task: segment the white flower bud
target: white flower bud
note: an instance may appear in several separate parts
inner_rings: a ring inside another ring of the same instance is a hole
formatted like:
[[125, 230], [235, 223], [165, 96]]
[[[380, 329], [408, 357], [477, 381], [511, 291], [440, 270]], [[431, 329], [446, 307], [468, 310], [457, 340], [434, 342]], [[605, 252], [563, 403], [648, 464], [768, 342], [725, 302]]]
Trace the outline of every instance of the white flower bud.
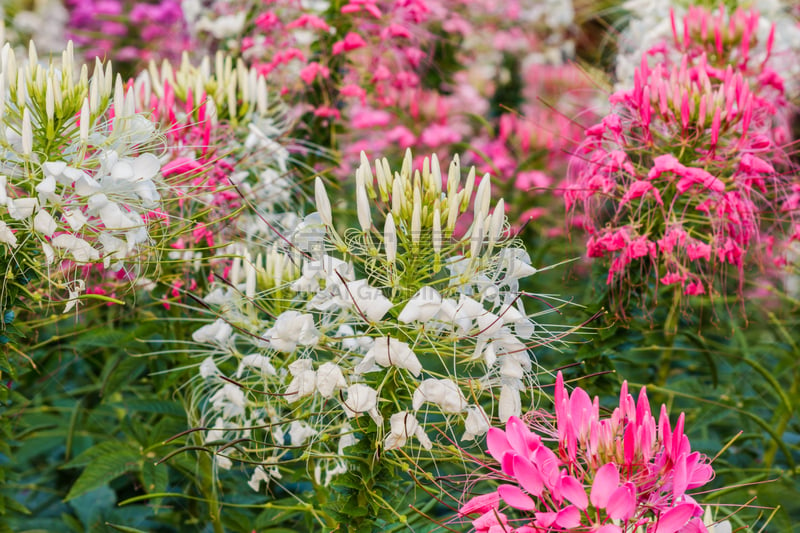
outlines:
[[431, 177], [432, 183], [435, 193], [435, 198], [438, 200], [441, 195], [442, 189], [442, 178], [440, 166], [437, 155], [434, 153], [431, 158]]
[[501, 198], [498, 202], [492, 215], [489, 226], [489, 248], [493, 247], [496, 242], [500, 239], [505, 221], [505, 213], [504, 200]]
[[398, 219], [402, 220], [402, 216], [404, 195], [403, 186], [400, 177], [395, 177], [392, 184], [392, 206], [391, 213]]
[[88, 98], [86, 98], [83, 103], [81, 110], [80, 117], [79, 136], [81, 144], [86, 144], [88, 141], [88, 137], [90, 122], [90, 104]]
[[372, 222], [368, 195], [364, 183], [364, 167], [362, 166], [356, 171], [356, 188], [357, 214], [360, 226], [364, 232], [369, 232], [371, 228]]
[[[55, 109], [55, 100], [52, 75], [49, 75], [46, 83], [45, 98], [45, 107], [46, 115], [48, 122], [52, 122], [54, 117]], [[30, 44], [33, 44], [32, 40]]]
[[384, 246], [387, 260], [393, 267], [396, 261], [397, 245], [397, 238], [398, 238], [392, 214], [390, 212], [386, 218], [384, 229]]
[[374, 187], [374, 181], [375, 179], [365, 152], [361, 150], [360, 155], [360, 167], [364, 184], [366, 187], [369, 198], [374, 199], [377, 197]]
[[419, 243], [421, 231], [421, 215], [422, 207], [421, 192], [419, 187], [414, 187], [413, 196], [413, 203], [412, 214], [411, 231], [412, 243], [416, 245]]
[[469, 204], [474, 186], [476, 175], [475, 167], [471, 167], [469, 171], [465, 186], [462, 192], [463, 194], [461, 203], [460, 207], [461, 211], [466, 211], [467, 207]]
[[432, 246], [435, 253], [440, 255], [442, 247], [442, 240], [441, 217], [439, 200], [437, 199], [434, 205], [432, 228]]
[[315, 202], [317, 211], [321, 218], [323, 224], [332, 228], [332, 214], [331, 207], [324, 183], [320, 177], [315, 177]]
[[25, 156], [30, 156], [32, 153], [33, 141], [33, 137], [31, 121], [29, 110], [25, 106], [23, 113], [21, 135], [22, 151]]

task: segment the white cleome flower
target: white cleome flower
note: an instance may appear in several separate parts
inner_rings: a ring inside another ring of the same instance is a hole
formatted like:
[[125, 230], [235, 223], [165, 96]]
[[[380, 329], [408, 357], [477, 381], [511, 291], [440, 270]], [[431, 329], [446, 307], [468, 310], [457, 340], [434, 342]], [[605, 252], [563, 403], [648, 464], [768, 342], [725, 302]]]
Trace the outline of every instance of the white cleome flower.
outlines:
[[389, 299], [383, 296], [381, 291], [368, 285], [366, 280], [358, 280], [345, 284], [345, 293], [341, 297], [356, 307], [358, 312], [362, 314], [367, 321], [373, 323], [381, 320], [386, 313], [393, 305]]
[[313, 362], [309, 359], [298, 359], [289, 365], [289, 372], [293, 377], [284, 394], [287, 399], [291, 402], [296, 401], [304, 397], [312, 395], [316, 389], [316, 373], [313, 369]]
[[473, 440], [477, 437], [484, 435], [488, 430], [490, 428], [489, 419], [482, 407], [478, 405], [472, 405], [467, 408], [467, 415], [465, 421], [465, 432], [461, 440]]
[[218, 317], [213, 323], [202, 326], [192, 334], [192, 338], [195, 342], [202, 343], [211, 343], [221, 345], [227, 344], [232, 334], [232, 326], [224, 320]]
[[271, 479], [279, 479], [283, 478], [275, 465], [270, 466], [265, 469], [262, 465], [257, 466], [247, 484], [255, 491], [258, 492], [262, 481], [268, 484]]
[[99, 260], [100, 256], [98, 251], [91, 246], [88, 242], [73, 235], [65, 233], [56, 236], [52, 239], [51, 244], [54, 248], [64, 249], [71, 253], [76, 263], [86, 263]]
[[240, 362], [236, 374], [237, 379], [241, 377], [245, 369], [250, 368], [258, 370], [262, 376], [272, 375], [272, 376], [276, 375], [276, 370], [270, 362], [269, 358], [258, 353], [254, 353], [244, 357]]
[[375, 421], [376, 425], [381, 425], [383, 421], [382, 417], [377, 409], [377, 391], [368, 385], [362, 384], [354, 384], [347, 387], [347, 397], [343, 403], [345, 412], [349, 418], [357, 417], [366, 412]]
[[408, 438], [412, 435], [416, 437], [425, 450], [431, 450], [432, 444], [430, 440], [418, 422], [413, 413], [402, 411], [392, 415], [390, 418], [390, 432], [386, 437], [384, 441], [384, 446], [386, 450], [395, 449], [399, 449], [405, 446]]
[[316, 376], [316, 387], [321, 396], [325, 398], [332, 398], [336, 390], [347, 388], [347, 383], [341, 369], [337, 364], [330, 362], [325, 362], [317, 369]]
[[372, 361], [383, 367], [396, 366], [394, 367], [406, 369], [415, 377], [419, 377], [422, 367], [416, 355], [407, 343], [398, 340], [388, 336], [376, 339], [372, 347], [366, 354], [364, 360], [358, 365], [365, 368], [362, 372], [369, 372]]
[[0, 242], [8, 245], [12, 248], [17, 247], [17, 240], [15, 235], [13, 231], [9, 228], [5, 222], [0, 221]]
[[423, 381], [414, 392], [412, 402], [413, 408], [418, 411], [424, 402], [432, 403], [438, 406], [443, 413], [461, 413], [467, 406], [467, 402], [457, 384], [449, 379], [439, 379], [431, 378]]
[[301, 446], [310, 438], [317, 434], [317, 431], [312, 428], [309, 424], [303, 421], [293, 420], [290, 425], [289, 433], [291, 445], [294, 446]]
[[431, 287], [423, 287], [409, 300], [398, 317], [398, 320], [403, 323], [418, 322], [426, 322], [432, 319], [438, 315], [442, 307], [442, 298], [439, 292]]
[[292, 310], [281, 313], [277, 318], [273, 327], [264, 332], [263, 338], [269, 341], [269, 346], [279, 352], [290, 353], [296, 349], [298, 345], [307, 346], [312, 346], [316, 344], [319, 339], [320, 335], [314, 324], [313, 316], [309, 314], [304, 314]]

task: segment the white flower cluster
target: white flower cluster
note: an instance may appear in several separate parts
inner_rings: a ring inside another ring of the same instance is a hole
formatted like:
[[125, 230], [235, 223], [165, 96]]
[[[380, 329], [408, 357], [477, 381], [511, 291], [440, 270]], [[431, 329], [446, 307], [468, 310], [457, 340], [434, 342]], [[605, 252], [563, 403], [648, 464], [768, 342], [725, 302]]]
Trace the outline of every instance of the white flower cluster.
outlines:
[[[40, 248], [47, 267], [64, 258], [77, 265], [102, 261], [105, 267], [117, 270], [149, 240], [147, 213], [159, 206], [160, 195], [156, 185], [161, 163], [151, 152], [158, 141], [158, 133], [150, 120], [135, 112], [132, 91], [125, 92], [120, 78], [114, 80], [110, 65], [97, 64], [90, 79], [85, 64], [77, 75], [70, 42], [59, 65], [40, 66], [35, 47], [31, 44], [28, 60], [22, 67], [8, 43], [0, 53], [0, 235], [0, 243], [13, 250], [26, 246]], [[68, 309], [73, 306], [82, 283], [73, 281]]]
[[[528, 347], [553, 339], [531, 320], [520, 299], [518, 280], [535, 273], [526, 252], [506, 237], [503, 200], [490, 212], [490, 179], [485, 175], [476, 189], [474, 168], [462, 189], [458, 159], [452, 161], [445, 191], [437, 157], [425, 161], [422, 172], [412, 172], [409, 152], [400, 172], [392, 176], [386, 160], [376, 162], [375, 176], [365, 160], [357, 172], [356, 193], [359, 228], [349, 228], [341, 236], [334, 226], [329, 199], [320, 180], [316, 187], [317, 212], [307, 218], [292, 240], [304, 243], [290, 257], [303, 265], [288, 284], [283, 270], [272, 267], [271, 262], [291, 263], [274, 248], [261, 269], [257, 290], [217, 289], [206, 301], [219, 302], [217, 320], [195, 331], [193, 341], [213, 353], [199, 368], [205, 405], [202, 420], [216, 420], [214, 435], [226, 430], [229, 438], [242, 438], [243, 429], [269, 423], [273, 450], [272, 462], [286, 454], [285, 445], [310, 445], [315, 457], [328, 460], [315, 462], [317, 482], [327, 481], [343, 469], [343, 450], [364, 437], [385, 450], [406, 447], [413, 436], [422, 449], [433, 450], [436, 439], [429, 426], [438, 423], [449, 432], [460, 426], [462, 441], [485, 434], [494, 418], [503, 421], [522, 412], [522, 392], [531, 384], [534, 363]], [[379, 232], [370, 206], [387, 206]], [[280, 281], [267, 279], [262, 273], [282, 271]], [[230, 380], [222, 379], [220, 368], [229, 368]], [[242, 386], [235, 393], [230, 379]], [[267, 442], [260, 442], [259, 450], [271, 447]], [[307, 424], [301, 432], [294, 423]], [[460, 221], [473, 221], [467, 228]]]
[[[286, 109], [280, 101], [270, 96], [265, 77], [254, 68], [247, 68], [242, 60], [218, 52], [213, 56], [206, 56], [195, 66], [184, 53], [181, 63], [175, 67], [165, 61], [158, 68], [153, 62], [134, 82], [138, 110], [152, 109], [154, 101], [156, 118], [169, 130], [169, 151], [161, 160], [185, 181], [169, 180], [183, 197], [190, 199], [209, 211], [208, 220], [226, 219], [231, 210], [231, 201], [240, 202], [240, 196], [247, 199], [250, 208], [241, 211], [232, 227], [243, 233], [245, 239], [262, 241], [275, 239], [275, 233], [270, 226], [289, 231], [300, 222], [294, 210], [289, 207], [296, 202], [295, 186], [288, 177], [290, 154], [284, 138], [289, 126]], [[220, 235], [221, 242], [239, 240], [240, 236]]]

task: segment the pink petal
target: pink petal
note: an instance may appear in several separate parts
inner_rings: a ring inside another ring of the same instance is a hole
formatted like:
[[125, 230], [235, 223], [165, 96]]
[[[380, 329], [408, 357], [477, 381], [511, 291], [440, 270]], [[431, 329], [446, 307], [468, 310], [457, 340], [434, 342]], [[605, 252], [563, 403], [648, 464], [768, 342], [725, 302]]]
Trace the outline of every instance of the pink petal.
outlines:
[[476, 496], [467, 501], [464, 505], [459, 508], [458, 512], [459, 516], [464, 516], [475, 513], [486, 513], [494, 509], [499, 509], [499, 496], [496, 491], [491, 493]]
[[493, 427], [488, 430], [486, 439], [489, 452], [499, 464], [502, 461], [504, 453], [512, 448], [511, 447], [504, 431]]
[[516, 486], [512, 485], [500, 485], [498, 488], [498, 493], [503, 500], [510, 506], [520, 510], [527, 511], [535, 510], [536, 507], [533, 499]]
[[513, 449], [519, 454], [527, 458], [530, 453], [529, 443], [534, 441], [534, 436], [525, 424], [518, 418], [513, 416], [508, 419], [506, 426], [506, 438]]
[[610, 497], [613, 491], [619, 487], [619, 472], [617, 466], [612, 463], [607, 463], [596, 472], [590, 495], [590, 500], [593, 506], [601, 509], [606, 508]]
[[557, 518], [557, 512], [538, 512], [534, 514], [536, 518], [535, 523], [536, 526], [544, 528], [548, 528], [553, 525]]
[[628, 520], [634, 513], [636, 509], [635, 487], [632, 483], [628, 482], [614, 491], [611, 495], [606, 506], [606, 511], [609, 517], [618, 520]]
[[520, 485], [530, 494], [537, 497], [541, 496], [544, 486], [542, 477], [537, 468], [527, 459], [519, 455], [515, 455], [513, 460], [515, 465], [513, 465], [515, 476]]
[[568, 506], [558, 512], [557, 517], [554, 524], [566, 529], [571, 530], [580, 526], [581, 524], [581, 514], [578, 508], [574, 506]]
[[676, 506], [660, 516], [656, 525], [654, 533], [675, 533], [681, 529], [694, 514], [697, 505], [690, 503], [684, 503]]
[[588, 500], [585, 489], [582, 483], [578, 481], [575, 477], [567, 475], [560, 478], [560, 489], [561, 495], [575, 505], [578, 509], [586, 509], [588, 506]]
[[613, 524], [606, 524], [598, 529], [593, 531], [593, 533], [622, 533], [622, 530], [617, 526]]

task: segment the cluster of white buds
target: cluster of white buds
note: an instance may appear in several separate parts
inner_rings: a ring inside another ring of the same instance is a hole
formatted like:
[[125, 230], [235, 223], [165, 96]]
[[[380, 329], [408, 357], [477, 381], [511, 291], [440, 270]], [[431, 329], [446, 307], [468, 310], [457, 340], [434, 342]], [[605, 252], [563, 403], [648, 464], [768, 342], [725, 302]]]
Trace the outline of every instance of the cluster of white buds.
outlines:
[[[220, 52], [213, 56], [206, 56], [196, 65], [184, 54], [180, 65], [174, 66], [166, 60], [159, 66], [153, 63], [135, 79], [136, 109], [152, 111], [154, 119], [167, 130], [170, 148], [163, 158], [165, 177], [187, 204], [184, 209], [201, 213], [195, 223], [218, 227], [225, 220], [226, 232], [218, 236], [210, 246], [243, 239], [264, 241], [275, 239], [275, 233], [270, 226], [290, 231], [299, 221], [292, 206], [296, 204], [295, 185], [289, 177], [290, 155], [285, 138], [289, 125], [286, 108], [279, 99], [271, 97], [265, 77], [239, 60]], [[228, 223], [232, 212], [236, 212], [234, 224]]]
[[[148, 212], [159, 207], [160, 197], [156, 184], [161, 164], [152, 151], [160, 146], [159, 134], [151, 121], [136, 111], [132, 90], [126, 90], [120, 78], [114, 79], [111, 66], [97, 62], [90, 78], [86, 64], [76, 69], [71, 42], [62, 54], [60, 64], [41, 65], [35, 47], [31, 42], [27, 62], [19, 61], [7, 43], [0, 53], [0, 190], [2, 242], [19, 253], [36, 250], [45, 261], [36, 261], [43, 270], [66, 258], [72, 265], [102, 261], [107, 268], [119, 269], [150, 240]], [[82, 283], [72, 280], [67, 282], [71, 296], [68, 308], [73, 306]], [[43, 276], [58, 285], [62, 282], [49, 275]]]
[[[387, 160], [377, 162], [374, 174], [365, 159], [356, 174], [357, 227], [337, 228], [323, 181], [317, 179], [315, 193], [317, 212], [309, 215], [290, 239], [283, 265], [292, 260], [303, 264], [276, 299], [276, 285], [247, 286], [239, 299], [229, 298], [219, 308], [213, 334], [193, 338], [214, 353], [200, 369], [202, 388], [212, 396], [232, 383], [219, 373], [232, 374], [245, 393], [245, 413], [240, 415], [240, 424], [262, 417], [285, 436], [294, 421], [310, 424], [315, 436], [303, 441], [315, 457], [328, 459], [329, 470], [341, 471], [341, 443], [367, 439], [373, 448], [387, 450], [406, 447], [413, 437], [420, 446], [434, 454], [441, 441], [430, 425], [440, 424], [443, 431], [469, 441], [486, 432], [492, 422], [520, 414], [527, 389], [534, 384], [534, 363], [530, 347], [553, 341], [553, 334], [534, 323], [525, 309], [518, 284], [520, 278], [536, 273], [525, 251], [507, 232], [502, 200], [490, 210], [490, 179], [486, 175], [477, 186], [474, 168], [463, 185], [457, 157], [449, 167], [445, 185], [437, 158], [425, 159], [422, 171], [413, 171], [409, 152], [400, 171], [392, 174]], [[263, 436], [261, 450], [274, 448], [276, 457], [283, 455], [287, 442], [275, 438], [274, 432]], [[220, 401], [205, 412], [203, 422], [219, 417], [226, 405]], [[241, 365], [256, 352], [260, 364], [243, 369]], [[224, 341], [216, 338], [224, 328]], [[213, 362], [216, 373], [206, 371]], [[319, 479], [331, 480], [324, 472]]]

